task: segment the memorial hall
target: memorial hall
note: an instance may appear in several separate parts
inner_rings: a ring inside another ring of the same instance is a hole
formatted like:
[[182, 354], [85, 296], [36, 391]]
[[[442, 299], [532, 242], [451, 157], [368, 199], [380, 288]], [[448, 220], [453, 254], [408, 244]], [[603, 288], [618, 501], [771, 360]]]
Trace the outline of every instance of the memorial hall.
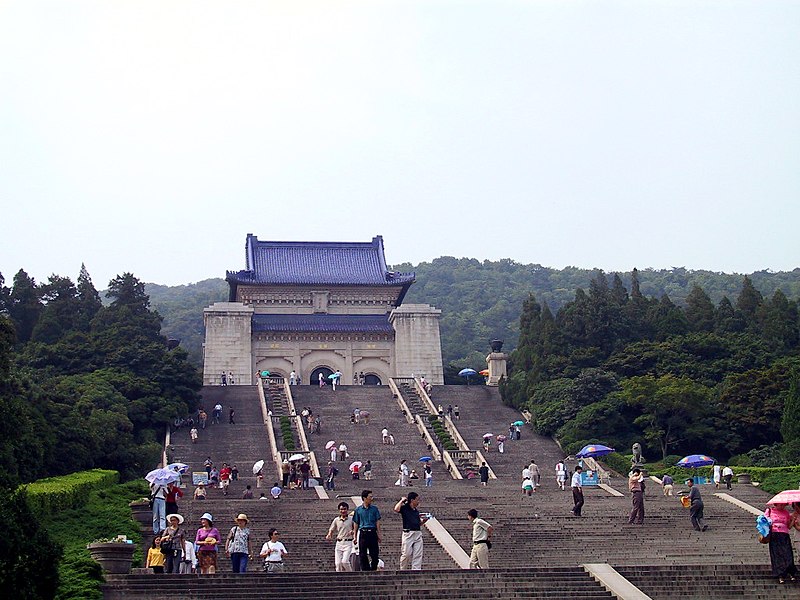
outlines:
[[305, 242], [263, 241], [248, 233], [245, 245], [245, 269], [226, 273], [230, 299], [226, 302], [218, 302], [205, 309], [204, 385], [220, 384], [222, 372], [241, 384], [253, 384], [258, 372], [269, 371], [271, 375], [288, 377], [293, 370], [301, 384], [318, 383], [320, 372], [325, 380], [337, 370], [342, 374], [341, 383], [386, 384], [390, 377], [423, 376], [433, 384], [444, 384], [439, 327], [440, 310], [425, 304], [403, 304], [404, 297], [415, 280], [415, 274], [390, 271], [385, 260], [383, 238], [377, 235], [369, 242]]

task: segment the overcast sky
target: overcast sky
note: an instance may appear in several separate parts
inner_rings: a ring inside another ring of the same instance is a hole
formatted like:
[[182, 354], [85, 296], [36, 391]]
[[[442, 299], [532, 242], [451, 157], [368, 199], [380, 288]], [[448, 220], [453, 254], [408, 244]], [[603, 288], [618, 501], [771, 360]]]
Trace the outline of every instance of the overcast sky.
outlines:
[[389, 263], [428, 261], [443, 255], [615, 270], [681, 267], [743, 273], [761, 269], [788, 270], [800, 266], [800, 1], [761, 0], [343, 1], [162, 1], [0, 0], [0, 269], [8, 284], [20, 266], [41, 282], [53, 272], [75, 278], [83, 261], [100, 289], [116, 274], [129, 270], [145, 282], [184, 284], [245, 268], [244, 245], [247, 232], [266, 240], [367, 241], [381, 233]]

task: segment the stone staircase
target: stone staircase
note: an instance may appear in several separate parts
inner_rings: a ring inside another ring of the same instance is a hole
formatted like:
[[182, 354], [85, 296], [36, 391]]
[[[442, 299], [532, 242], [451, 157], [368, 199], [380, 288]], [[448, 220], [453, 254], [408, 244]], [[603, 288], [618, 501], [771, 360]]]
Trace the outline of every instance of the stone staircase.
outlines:
[[[412, 482], [414, 486], [424, 486], [420, 457], [428, 455], [430, 450], [414, 424], [409, 424], [387, 386], [341, 386], [334, 393], [332, 387], [300, 386], [291, 387], [296, 410], [308, 407], [316, 414], [322, 416], [322, 433], [309, 435], [309, 445], [316, 455], [322, 470], [330, 459], [330, 452], [325, 449], [326, 443], [331, 440], [346, 444], [350, 457], [347, 461], [336, 463], [340, 472], [337, 481], [337, 494], [359, 495], [364, 487], [391, 489], [397, 479], [400, 461], [406, 459], [410, 469], [415, 469], [421, 478]], [[349, 480], [348, 466], [354, 461], [364, 462], [368, 460], [372, 462], [373, 482]], [[432, 463], [434, 486], [451, 476], [440, 462]], [[367, 423], [351, 424], [350, 417], [355, 407], [370, 414]], [[386, 427], [395, 439], [395, 446], [382, 444], [381, 430]]]
[[[610, 484], [625, 495], [617, 497], [600, 488], [585, 488], [584, 518], [571, 517], [572, 493], [557, 488], [553, 466], [563, 455], [553, 440], [537, 435], [526, 425], [520, 441], [509, 441], [502, 456], [494, 445], [486, 457], [498, 478], [484, 487], [475, 480], [453, 480], [441, 463], [434, 463], [434, 487], [422, 487], [422, 479], [412, 482], [422, 498], [421, 511], [430, 511], [467, 553], [471, 547], [471, 528], [465, 512], [473, 507], [494, 526], [494, 546], [490, 552], [491, 570], [461, 571], [426, 530], [424, 572], [398, 572], [401, 522], [391, 508], [405, 490], [394, 485], [398, 463], [404, 457], [413, 465], [428, 450], [416, 427], [408, 423], [388, 388], [373, 386], [340, 386], [334, 393], [330, 387], [292, 386], [296, 410], [306, 406], [323, 417], [322, 433], [307, 436], [324, 469], [330, 454], [323, 449], [328, 440], [347, 443], [351, 457], [341, 464], [336, 490], [328, 500], [319, 500], [315, 491], [285, 490], [279, 501], [240, 500], [242, 490], [248, 481], [255, 487], [250, 466], [262, 457], [273, 471], [255, 387], [231, 386], [202, 390], [207, 410], [219, 399], [225, 408], [223, 424], [209, 425], [196, 445], [190, 444], [187, 431], [179, 430], [172, 439], [174, 458], [200, 470], [207, 454], [219, 465], [223, 461], [238, 463], [242, 481], [232, 484], [228, 498], [212, 489], [206, 502], [182, 501], [181, 508], [190, 530], [197, 528], [200, 514], [210, 511], [224, 537], [237, 513], [246, 512], [250, 518], [257, 552], [271, 526], [279, 527], [288, 550], [288, 574], [267, 578], [259, 572], [260, 561], [251, 562], [249, 575], [232, 575], [228, 561], [221, 556], [219, 574], [210, 577], [137, 574], [110, 579], [104, 589], [107, 598], [140, 598], [164, 595], [179, 599], [213, 595], [228, 598], [263, 598], [267, 587], [270, 596], [293, 598], [606, 598], [611, 596], [579, 566], [591, 563], [609, 563], [652, 598], [780, 598], [800, 596], [800, 586], [779, 586], [769, 575], [768, 549], [755, 541], [754, 516], [714, 494], [714, 486], [701, 486], [709, 530], [702, 534], [691, 529], [687, 512], [675, 497], [665, 498], [656, 484], [648, 481], [645, 526], [626, 525], [631, 502], [623, 478], [612, 479]], [[387, 568], [385, 572], [333, 574], [333, 544], [323, 539], [341, 496], [349, 502], [366, 487], [371, 488], [383, 516], [384, 538], [380, 549]], [[438, 386], [433, 389], [434, 403], [459, 405], [462, 418], [454, 423], [469, 445], [479, 447], [484, 432], [503, 433], [520, 414], [501, 404], [496, 389], [479, 386]], [[542, 486], [530, 497], [521, 494], [521, 469], [534, 457], [542, 472]], [[770, 496], [756, 487], [735, 484], [730, 495], [760, 508]], [[374, 481], [353, 481], [346, 469], [352, 460], [373, 461]], [[369, 423], [351, 424], [350, 415], [355, 407], [370, 412]], [[380, 431], [385, 425], [395, 436], [396, 446], [382, 445]], [[237, 425], [227, 425], [228, 406], [236, 408]]]

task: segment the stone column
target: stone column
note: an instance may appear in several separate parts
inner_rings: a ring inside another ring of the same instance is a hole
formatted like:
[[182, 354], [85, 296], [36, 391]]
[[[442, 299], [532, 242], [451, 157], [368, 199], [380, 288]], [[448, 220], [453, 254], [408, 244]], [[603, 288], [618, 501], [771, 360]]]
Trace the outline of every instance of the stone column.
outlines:
[[407, 377], [424, 375], [431, 384], [440, 385], [444, 384], [439, 325], [441, 311], [428, 305], [420, 304], [407, 304], [396, 308], [390, 313], [389, 320], [395, 330], [394, 375], [400, 377]]
[[499, 340], [492, 340], [492, 352], [486, 358], [489, 374], [486, 385], [493, 386], [498, 386], [501, 377], [507, 378], [507, 366], [508, 354], [502, 352], [503, 341]]
[[255, 384], [252, 356], [252, 322], [253, 308], [238, 302], [218, 302], [204, 310], [205, 335], [203, 381], [204, 385], [219, 385], [221, 372], [232, 373], [236, 384]]

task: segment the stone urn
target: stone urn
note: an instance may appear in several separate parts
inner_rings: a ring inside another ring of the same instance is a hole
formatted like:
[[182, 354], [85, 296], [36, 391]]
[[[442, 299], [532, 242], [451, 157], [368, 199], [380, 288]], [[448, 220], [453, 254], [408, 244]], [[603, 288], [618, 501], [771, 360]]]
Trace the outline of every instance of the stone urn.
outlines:
[[490, 341], [491, 348], [493, 353], [499, 353], [502, 351], [502, 347], [505, 341], [497, 339], [495, 339]]
[[128, 503], [131, 509], [132, 517], [143, 526], [150, 524], [152, 524], [153, 518], [153, 513], [148, 501], [139, 500]]
[[131, 568], [135, 546], [133, 543], [118, 542], [94, 542], [87, 546], [92, 559], [99, 563], [104, 572], [108, 574], [128, 574]]

